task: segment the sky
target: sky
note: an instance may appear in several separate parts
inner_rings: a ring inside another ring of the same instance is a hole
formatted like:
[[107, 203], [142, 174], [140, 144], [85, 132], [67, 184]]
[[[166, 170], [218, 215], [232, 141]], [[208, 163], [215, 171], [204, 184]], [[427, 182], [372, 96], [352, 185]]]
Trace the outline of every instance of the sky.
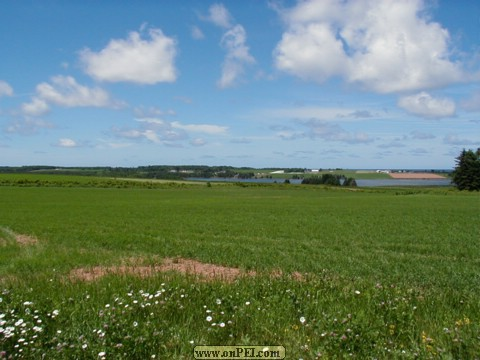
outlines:
[[150, 165], [200, 165], [266, 168], [433, 169], [452, 169], [461, 150], [480, 148], [480, 0], [228, 0], [224, 1], [184, 0], [95, 1], [91, 0], [4, 0], [0, 5], [0, 166], [44, 165], [132, 167]]

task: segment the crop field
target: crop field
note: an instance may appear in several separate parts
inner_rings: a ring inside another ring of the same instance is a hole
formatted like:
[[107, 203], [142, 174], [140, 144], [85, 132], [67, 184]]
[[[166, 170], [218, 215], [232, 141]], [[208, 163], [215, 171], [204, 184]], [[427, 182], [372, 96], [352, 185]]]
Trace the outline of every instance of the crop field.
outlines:
[[196, 345], [283, 345], [288, 359], [382, 358], [403, 359], [476, 359], [480, 352], [480, 193], [460, 192], [450, 188], [412, 188], [352, 189], [295, 185], [199, 184], [118, 180], [88, 177], [1, 175], [0, 183], [0, 358], [53, 359], [193, 359]]

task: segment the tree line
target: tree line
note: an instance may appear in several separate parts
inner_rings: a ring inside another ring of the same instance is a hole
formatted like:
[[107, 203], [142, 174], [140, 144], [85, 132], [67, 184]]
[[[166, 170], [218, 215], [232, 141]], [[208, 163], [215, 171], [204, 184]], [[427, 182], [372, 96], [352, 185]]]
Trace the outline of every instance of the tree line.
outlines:
[[314, 176], [303, 179], [302, 184], [313, 185], [322, 185], [337, 186], [356, 187], [357, 185], [356, 180], [351, 177], [348, 178], [343, 175], [333, 174], [327, 173], [320, 176]]

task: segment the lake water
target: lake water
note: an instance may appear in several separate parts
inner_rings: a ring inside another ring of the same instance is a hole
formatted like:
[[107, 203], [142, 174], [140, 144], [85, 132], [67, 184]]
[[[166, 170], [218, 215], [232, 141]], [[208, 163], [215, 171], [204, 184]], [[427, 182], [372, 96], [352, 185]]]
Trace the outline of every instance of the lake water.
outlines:
[[[360, 179], [356, 181], [358, 187], [365, 187], [400, 186], [451, 186], [451, 179], [432, 179], [428, 180], [424, 179], [417, 179], [413, 180], [403, 179]], [[187, 178], [186, 180], [210, 182], [231, 182], [238, 183], [236, 182], [249, 183], [262, 183], [266, 184], [271, 183], [283, 183], [284, 179], [245, 179], [223, 178]], [[291, 179], [290, 184], [301, 184], [302, 180], [300, 179]]]

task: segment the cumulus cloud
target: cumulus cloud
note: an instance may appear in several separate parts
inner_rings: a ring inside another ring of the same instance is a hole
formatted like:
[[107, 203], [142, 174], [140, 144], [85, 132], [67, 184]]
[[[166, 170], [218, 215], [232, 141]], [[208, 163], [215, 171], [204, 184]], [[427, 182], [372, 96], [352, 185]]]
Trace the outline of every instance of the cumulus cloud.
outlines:
[[21, 109], [22, 114], [29, 116], [40, 116], [45, 114], [50, 110], [48, 105], [46, 101], [37, 97], [33, 97], [31, 101], [32, 102], [22, 104]]
[[294, 8], [279, 10], [286, 24], [287, 28], [274, 52], [274, 61], [278, 69], [307, 80], [322, 82], [332, 77], [340, 77], [349, 83], [357, 84], [366, 89], [381, 93], [412, 91], [442, 86], [453, 82], [465, 80], [460, 64], [450, 60], [449, 33], [437, 23], [430, 21], [423, 13], [423, 1], [417, 0], [405, 1], [401, 0], [385, 1], [355, 0], [309, 0], [300, 2]]
[[[190, 133], [202, 133], [206, 135], [220, 135], [225, 133], [228, 128], [221, 126], [205, 124], [183, 124], [177, 121], [173, 121], [173, 122], [154, 117], [136, 118], [138, 126], [133, 128], [113, 128], [112, 133], [118, 137], [134, 140], [146, 140], [154, 143], [171, 145], [175, 142], [184, 141], [190, 139]], [[190, 141], [192, 145], [199, 146], [198, 137]]]
[[112, 39], [105, 48], [98, 52], [95, 52], [87, 48], [80, 52], [80, 58], [86, 73], [98, 80], [112, 82], [130, 82], [142, 84], [155, 84], [161, 82], [174, 82], [177, 77], [177, 71], [174, 62], [177, 51], [176, 46], [176, 42], [174, 39], [164, 35], [160, 29], [149, 29], [148, 34], [149, 38], [143, 39], [139, 32], [131, 31], [126, 39]]
[[197, 40], [201, 40], [205, 38], [205, 36], [199, 27], [195, 26], [193, 26], [191, 30], [191, 34], [193, 39]]
[[210, 6], [208, 15], [206, 18], [206, 20], [211, 22], [217, 26], [225, 28], [231, 28], [232, 18], [229, 12], [225, 7], [223, 4], [214, 4]]
[[57, 146], [61, 147], [70, 148], [78, 147], [78, 146], [77, 142], [69, 138], [62, 138], [58, 140]]
[[3, 96], [12, 96], [13, 94], [13, 89], [7, 82], [0, 80], [0, 97]]
[[36, 91], [37, 95], [30, 104], [24, 104], [24, 110], [32, 112], [46, 110], [45, 105], [41, 102], [49, 103], [65, 107], [113, 107], [117, 106], [106, 91], [98, 87], [91, 88], [78, 84], [74, 78], [70, 76], [56, 76], [52, 78], [50, 83], [45, 82], [37, 85]]
[[225, 58], [222, 67], [221, 76], [217, 83], [218, 87], [223, 89], [236, 85], [238, 81], [245, 71], [245, 66], [255, 63], [255, 59], [249, 52], [249, 48], [247, 45], [247, 35], [243, 26], [235, 23], [229, 12], [223, 4], [213, 4], [209, 9], [209, 15], [202, 18], [226, 30], [221, 39], [220, 45], [226, 52]]
[[245, 65], [255, 63], [255, 59], [250, 55], [248, 46], [246, 44], [246, 33], [242, 25], [236, 25], [226, 32], [223, 36], [221, 41], [221, 45], [227, 52], [222, 68], [222, 74], [217, 86], [221, 88], [226, 88], [235, 85], [236, 81], [244, 72]]
[[214, 125], [206, 124], [181, 124], [180, 122], [176, 121], [171, 123], [172, 128], [181, 129], [190, 132], [203, 133], [213, 135], [225, 134], [227, 132], [228, 128], [229, 127], [223, 126]]
[[429, 118], [437, 118], [450, 117], [455, 115], [456, 106], [453, 100], [446, 98], [435, 98], [426, 92], [422, 92], [414, 95], [401, 97], [398, 102], [398, 106], [410, 113], [419, 116]]

